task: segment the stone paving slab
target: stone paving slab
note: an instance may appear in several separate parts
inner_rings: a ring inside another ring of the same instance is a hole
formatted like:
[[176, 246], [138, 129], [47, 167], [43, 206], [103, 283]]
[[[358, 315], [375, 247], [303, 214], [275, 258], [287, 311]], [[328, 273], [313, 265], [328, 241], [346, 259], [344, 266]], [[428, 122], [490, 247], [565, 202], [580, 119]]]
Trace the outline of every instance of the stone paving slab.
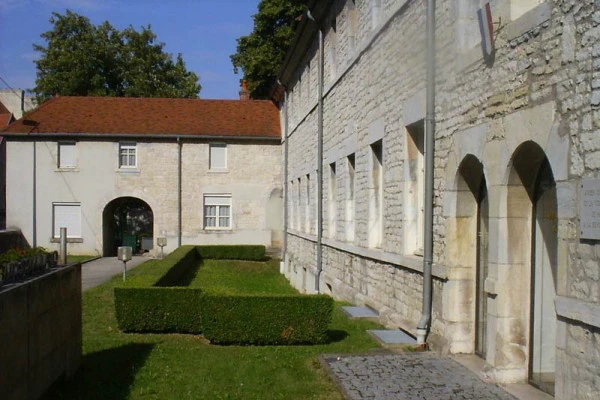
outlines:
[[[82, 289], [85, 290], [99, 285], [107, 281], [117, 274], [122, 274], [123, 266], [123, 262], [118, 260], [116, 257], [103, 257], [82, 264]], [[127, 264], [127, 270], [129, 270], [150, 259], [150, 258], [142, 256], [134, 256]]]
[[415, 344], [416, 346], [416, 339], [401, 330], [383, 329], [385, 330], [367, 330], [368, 334], [372, 336], [379, 344], [385, 347], [391, 347], [400, 345]]
[[357, 355], [321, 355], [320, 360], [332, 378], [338, 385], [346, 399], [409, 400], [442, 400], [446, 399], [477, 400], [515, 400], [517, 399], [496, 385], [484, 382], [475, 374], [454, 360], [431, 353], [406, 353]]
[[362, 318], [378, 318], [379, 314], [375, 311], [370, 308], [366, 307], [352, 306], [341, 306], [342, 310], [351, 318], [361, 319]]

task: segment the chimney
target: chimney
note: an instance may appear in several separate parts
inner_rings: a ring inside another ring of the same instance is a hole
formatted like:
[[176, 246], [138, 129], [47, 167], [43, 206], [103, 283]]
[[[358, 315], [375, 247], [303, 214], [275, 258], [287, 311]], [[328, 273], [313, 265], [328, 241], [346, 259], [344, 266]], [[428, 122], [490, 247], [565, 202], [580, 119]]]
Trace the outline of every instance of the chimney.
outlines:
[[241, 101], [250, 100], [250, 96], [249, 92], [247, 88], [246, 80], [242, 80], [241, 83], [241, 89], [239, 93], [240, 99]]

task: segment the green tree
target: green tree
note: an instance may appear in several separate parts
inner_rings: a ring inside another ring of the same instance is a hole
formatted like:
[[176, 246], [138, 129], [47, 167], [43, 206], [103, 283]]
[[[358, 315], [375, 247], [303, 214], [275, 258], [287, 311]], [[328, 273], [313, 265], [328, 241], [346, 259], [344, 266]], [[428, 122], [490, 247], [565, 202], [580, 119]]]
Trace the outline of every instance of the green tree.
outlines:
[[261, 0], [258, 6], [258, 13], [253, 16], [254, 22], [254, 30], [250, 35], [237, 38], [237, 52], [230, 57], [236, 74], [241, 69], [247, 84], [251, 97], [255, 99], [268, 98], [277, 76], [278, 71], [292, 42], [298, 18], [306, 9], [307, 0]]
[[49, 20], [54, 28], [40, 35], [46, 42], [46, 47], [34, 43], [34, 49], [42, 54], [36, 62], [37, 72], [36, 86], [33, 91], [40, 103], [55, 95], [142, 97], [173, 97], [196, 98], [201, 88], [196, 74], [186, 70], [181, 53], [174, 62], [171, 55], [163, 51], [164, 43], [158, 42], [150, 26], [144, 27], [138, 32], [131, 26], [121, 31], [117, 30], [107, 21], [97, 26], [93, 25], [88, 18], [67, 10], [64, 15], [54, 12]]

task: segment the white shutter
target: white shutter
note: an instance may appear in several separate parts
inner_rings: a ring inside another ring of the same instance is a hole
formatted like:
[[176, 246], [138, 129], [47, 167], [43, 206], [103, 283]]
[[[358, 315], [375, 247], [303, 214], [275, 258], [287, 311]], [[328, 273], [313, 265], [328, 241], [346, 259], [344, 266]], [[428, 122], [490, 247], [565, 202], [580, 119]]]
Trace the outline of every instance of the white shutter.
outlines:
[[209, 168], [212, 169], [227, 169], [227, 144], [210, 144], [210, 151], [209, 158], [210, 156], [209, 163], [210, 163]]
[[231, 205], [231, 197], [229, 196], [205, 196], [204, 199], [205, 205], [212, 205], [210, 206], [217, 205]]
[[56, 238], [60, 237], [60, 227], [67, 227], [67, 238], [81, 238], [81, 207], [79, 203], [53, 203], [54, 221], [54, 237]]
[[75, 143], [59, 143], [59, 168], [72, 168], [76, 167], [76, 147]]

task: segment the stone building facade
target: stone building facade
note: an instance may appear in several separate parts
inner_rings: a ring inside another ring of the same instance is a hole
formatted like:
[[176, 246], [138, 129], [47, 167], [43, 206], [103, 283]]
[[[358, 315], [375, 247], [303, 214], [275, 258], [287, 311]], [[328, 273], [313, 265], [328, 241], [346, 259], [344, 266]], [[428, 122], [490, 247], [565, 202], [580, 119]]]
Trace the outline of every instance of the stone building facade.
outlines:
[[69, 254], [114, 255], [117, 246], [133, 244], [139, 251], [150, 250], [151, 255], [160, 251], [156, 244], [157, 236], [168, 239], [163, 251], [168, 252], [182, 244], [258, 244], [281, 248], [282, 203], [280, 129], [277, 107], [269, 101], [55, 97], [5, 130], [7, 165], [7, 226], [20, 229], [30, 244], [57, 249], [60, 226], [68, 226]]
[[[488, 55], [483, 48], [478, 11], [486, 2], [478, 0], [438, 0], [436, 8], [436, 125], [434, 174], [433, 313], [428, 342], [444, 353], [476, 353], [487, 362], [489, 378], [497, 382], [527, 382], [562, 399], [598, 398], [600, 385], [600, 237], [596, 196], [600, 187], [600, 3], [592, 0], [490, 0], [495, 46]], [[410, 0], [331, 0], [309, 2], [309, 12], [303, 19], [279, 77], [286, 93], [279, 112], [284, 130], [285, 235], [283, 272], [297, 288], [308, 292], [319, 291], [378, 310], [386, 325], [413, 332], [421, 315], [423, 275], [424, 143], [426, 47], [426, 2]]]

